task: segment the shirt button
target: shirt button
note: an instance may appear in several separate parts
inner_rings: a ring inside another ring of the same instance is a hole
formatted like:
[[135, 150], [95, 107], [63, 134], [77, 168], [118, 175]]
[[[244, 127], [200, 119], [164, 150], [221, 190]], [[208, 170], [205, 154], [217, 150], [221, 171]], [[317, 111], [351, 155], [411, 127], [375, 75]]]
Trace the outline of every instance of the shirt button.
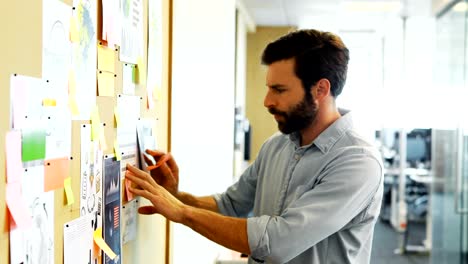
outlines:
[[300, 159], [300, 155], [298, 154], [296, 154], [295, 157], [296, 160], [299, 160]]

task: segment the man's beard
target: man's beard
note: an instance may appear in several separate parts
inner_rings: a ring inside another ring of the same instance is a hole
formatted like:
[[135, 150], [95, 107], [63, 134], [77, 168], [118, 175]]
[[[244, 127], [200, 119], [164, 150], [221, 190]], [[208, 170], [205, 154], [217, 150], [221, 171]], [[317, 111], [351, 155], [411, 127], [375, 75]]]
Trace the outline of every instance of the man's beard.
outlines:
[[297, 104], [293, 106], [286, 112], [280, 111], [274, 108], [269, 108], [268, 111], [272, 114], [274, 114], [282, 116], [284, 120], [277, 120], [278, 128], [281, 132], [285, 134], [289, 134], [293, 132], [302, 130], [309, 126], [314, 120], [316, 116], [318, 110], [316, 105], [311, 94], [310, 93], [306, 93], [302, 100]]

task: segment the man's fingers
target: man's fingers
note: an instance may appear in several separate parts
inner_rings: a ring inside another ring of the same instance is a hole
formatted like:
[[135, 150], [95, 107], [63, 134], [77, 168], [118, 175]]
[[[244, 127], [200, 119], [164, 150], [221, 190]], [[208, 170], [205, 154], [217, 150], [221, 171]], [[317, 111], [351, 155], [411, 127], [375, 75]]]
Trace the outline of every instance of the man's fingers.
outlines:
[[150, 159], [148, 158], [146, 154], [144, 155], [143, 156], [145, 161], [148, 166], [153, 166], [154, 164], [154, 162]]
[[157, 160], [162, 156], [166, 154], [166, 153], [161, 151], [155, 150], [146, 149], [146, 151], [145, 152], [155, 158], [155, 160]]
[[128, 163], [127, 162], [126, 169], [131, 172], [136, 176], [140, 178], [146, 178], [147, 173]]
[[148, 191], [144, 189], [140, 189], [134, 188], [131, 186], [129, 186], [129, 191], [137, 196], [140, 196], [145, 198], [151, 201], [152, 197], [151, 192]]
[[178, 171], [178, 167], [171, 153], [168, 153], [167, 155], [168, 157], [167, 162], [166, 162], [171, 170], [174, 172], [177, 172]]
[[146, 215], [149, 215], [158, 213], [155, 207], [151, 206], [143, 206], [139, 208], [138, 209], [138, 213]]
[[149, 175], [145, 173], [143, 176], [141, 175], [136, 174], [130, 170], [127, 170], [125, 176], [129, 180], [143, 189], [147, 190], [151, 190], [151, 188], [153, 188], [158, 185], [157, 184]]

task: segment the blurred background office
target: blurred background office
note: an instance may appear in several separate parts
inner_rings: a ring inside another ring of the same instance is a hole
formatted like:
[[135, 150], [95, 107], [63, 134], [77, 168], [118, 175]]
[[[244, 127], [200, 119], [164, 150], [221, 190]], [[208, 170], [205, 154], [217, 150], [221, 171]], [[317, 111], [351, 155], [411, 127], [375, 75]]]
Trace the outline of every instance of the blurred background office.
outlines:
[[[385, 191], [380, 218], [376, 226], [371, 263], [403, 263], [468, 264], [468, 152], [467, 55], [467, 2], [459, 0], [268, 0], [173, 0], [171, 148], [181, 168], [180, 189], [200, 195], [224, 191], [256, 156], [263, 141], [277, 130], [276, 123], [263, 106], [265, 91], [265, 68], [260, 65], [260, 54], [268, 42], [296, 28], [313, 28], [337, 33], [349, 48], [351, 57], [347, 82], [343, 93], [337, 100], [338, 106], [353, 110], [360, 131], [378, 145], [385, 163]], [[171, 225], [171, 259], [173, 263], [243, 263], [235, 252], [228, 251], [180, 225]]]

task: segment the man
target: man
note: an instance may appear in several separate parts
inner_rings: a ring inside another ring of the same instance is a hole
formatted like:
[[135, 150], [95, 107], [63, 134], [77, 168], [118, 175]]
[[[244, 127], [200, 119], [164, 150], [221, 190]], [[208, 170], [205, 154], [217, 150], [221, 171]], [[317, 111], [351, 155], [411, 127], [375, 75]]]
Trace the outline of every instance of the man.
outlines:
[[160, 213], [172, 221], [186, 225], [207, 238], [231, 249], [250, 255], [249, 263], [369, 263], [374, 227], [380, 209], [383, 185], [383, 173], [379, 152], [354, 131], [350, 114], [336, 107], [335, 100], [342, 90], [345, 82], [349, 57], [348, 50], [339, 37], [330, 33], [313, 30], [300, 30], [289, 34], [269, 44], [262, 55], [262, 63], [268, 66], [266, 81], [268, 89], [263, 104], [274, 117], [281, 132], [274, 135], [264, 143], [255, 161], [248, 167], [239, 180], [222, 194], [204, 197], [196, 197], [178, 190], [178, 166], [170, 154], [154, 151], [146, 151], [157, 160], [164, 159], [150, 175], [127, 164], [126, 177], [136, 185], [131, 191], [150, 200], [154, 206], [140, 208], [139, 213]]

